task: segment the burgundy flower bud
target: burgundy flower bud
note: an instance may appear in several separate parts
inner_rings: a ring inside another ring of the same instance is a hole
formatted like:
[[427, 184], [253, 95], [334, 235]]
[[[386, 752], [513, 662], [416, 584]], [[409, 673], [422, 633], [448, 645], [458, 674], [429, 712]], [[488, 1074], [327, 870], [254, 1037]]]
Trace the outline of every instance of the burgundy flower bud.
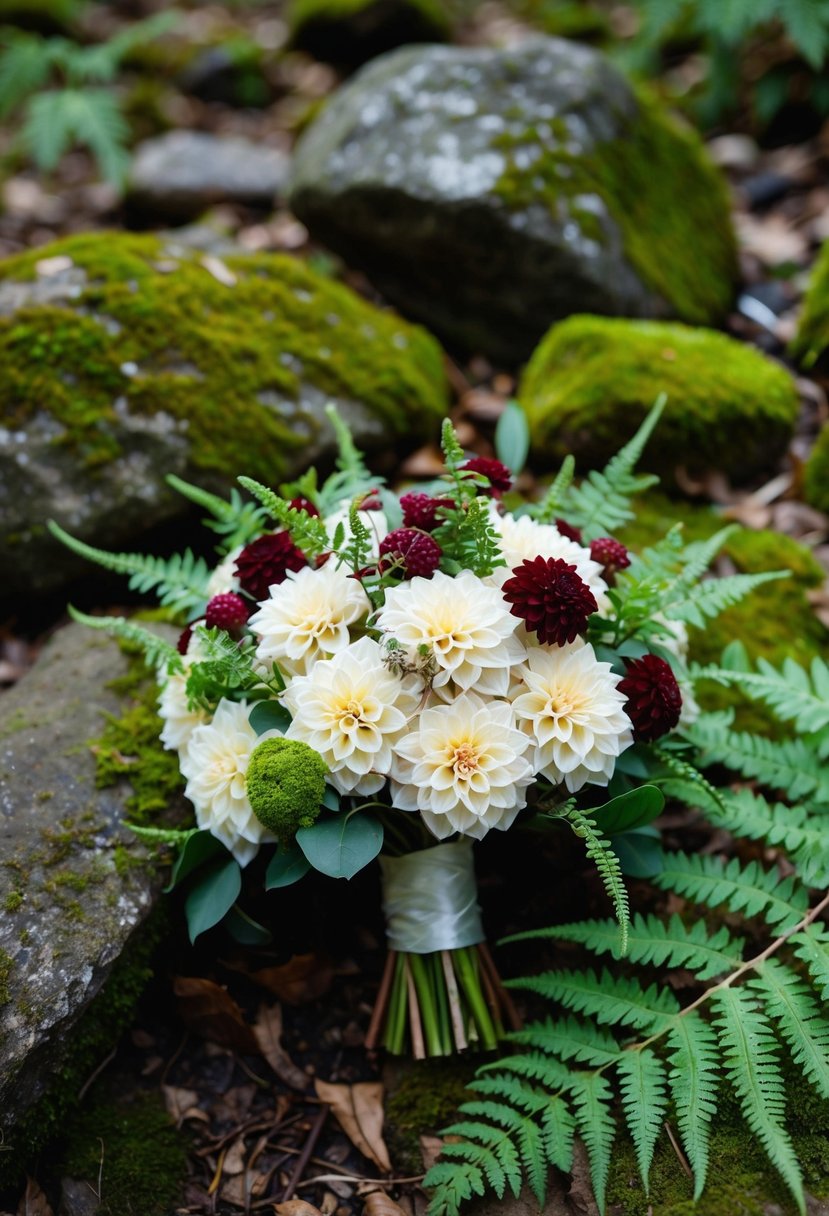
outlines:
[[649, 742], [661, 738], [678, 724], [682, 707], [682, 696], [672, 669], [666, 661], [653, 654], [647, 654], [637, 660], [625, 660], [627, 672], [617, 687], [627, 698], [625, 710], [633, 725], [634, 739]]
[[630, 558], [624, 545], [610, 537], [602, 537], [593, 540], [590, 544], [590, 554], [592, 559], [604, 566], [604, 577], [609, 586], [614, 585], [616, 572], [630, 566]]
[[419, 576], [429, 578], [439, 566], [442, 550], [435, 540], [425, 532], [409, 528], [400, 528], [391, 532], [380, 542], [379, 549], [380, 559], [379, 568], [382, 573], [393, 565], [405, 578], [413, 578]]
[[401, 496], [400, 505], [403, 511], [403, 523], [405, 528], [416, 528], [430, 533], [441, 522], [436, 514], [440, 507], [452, 507], [456, 504], [449, 498], [434, 498], [424, 493], [412, 492]]
[[495, 459], [483, 457], [473, 457], [460, 467], [460, 471], [465, 471], [481, 474], [488, 478], [490, 484], [490, 488], [481, 487], [482, 491], [496, 498], [500, 498], [502, 494], [510, 489], [512, 485], [512, 476], [510, 470], [501, 462]]
[[247, 605], [240, 595], [232, 592], [215, 595], [207, 604], [205, 616], [205, 622], [208, 628], [218, 627], [230, 631], [241, 628], [247, 621], [249, 613]]
[[562, 559], [538, 557], [525, 561], [513, 570], [513, 576], [504, 583], [502, 589], [505, 598], [511, 605], [512, 614], [524, 620], [528, 629], [536, 633], [542, 643], [562, 645], [572, 641], [586, 629], [589, 616], [597, 610], [597, 602], [590, 588], [579, 575], [575, 566]]

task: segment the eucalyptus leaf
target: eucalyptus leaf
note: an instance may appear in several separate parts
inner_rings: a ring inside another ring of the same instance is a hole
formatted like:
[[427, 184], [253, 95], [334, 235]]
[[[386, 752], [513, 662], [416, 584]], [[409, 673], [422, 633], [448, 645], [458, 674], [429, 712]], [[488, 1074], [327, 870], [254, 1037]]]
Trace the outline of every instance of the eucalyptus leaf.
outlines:
[[328, 809], [336, 813], [341, 809], [340, 796], [338, 792], [330, 786], [326, 786], [325, 791], [321, 800], [323, 806]]
[[292, 718], [287, 708], [277, 701], [268, 700], [256, 703], [251, 710], [248, 721], [251, 727], [258, 736], [270, 731], [275, 730], [284, 733], [291, 724]]
[[265, 891], [289, 886], [296, 882], [309, 872], [311, 865], [297, 844], [293, 842], [286, 851], [277, 852], [270, 861], [265, 874]]
[[269, 945], [273, 939], [271, 931], [248, 915], [238, 904], [234, 903], [225, 917], [224, 926], [233, 938], [242, 945], [257, 946]]
[[497, 457], [516, 475], [521, 472], [526, 462], [530, 444], [529, 429], [525, 413], [517, 401], [510, 401], [499, 418], [495, 429], [494, 442]]
[[664, 856], [661, 846], [660, 832], [652, 827], [646, 826], [612, 836], [611, 846], [618, 857], [623, 874], [635, 878], [648, 878], [660, 873], [664, 867]]
[[173, 866], [169, 883], [164, 892], [168, 893], [201, 865], [219, 855], [227, 852], [225, 846], [207, 829], [193, 831], [186, 840]]
[[233, 856], [210, 867], [209, 871], [201, 877], [189, 892], [185, 901], [185, 911], [191, 945], [199, 935], [219, 923], [234, 904], [241, 890], [241, 868]]
[[296, 840], [306, 858], [314, 868], [330, 877], [349, 879], [371, 862], [380, 852], [383, 842], [383, 827], [379, 821], [365, 813], [358, 812], [332, 819], [321, 820], [309, 827], [298, 829]]
[[619, 795], [600, 807], [591, 809], [589, 813], [606, 835], [624, 832], [647, 825], [661, 813], [665, 803], [665, 797], [661, 790], [653, 785], [643, 785]]

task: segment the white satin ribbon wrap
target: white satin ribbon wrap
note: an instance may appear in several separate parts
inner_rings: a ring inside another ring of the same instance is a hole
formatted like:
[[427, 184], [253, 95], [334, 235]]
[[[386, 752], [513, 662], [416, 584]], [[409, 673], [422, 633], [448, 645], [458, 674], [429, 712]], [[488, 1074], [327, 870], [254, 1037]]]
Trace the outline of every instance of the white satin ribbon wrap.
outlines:
[[380, 856], [383, 881], [383, 903], [387, 926], [387, 940], [391, 950], [421, 954], [465, 947], [485, 940], [478, 903], [471, 840], [463, 840], [439, 845], [398, 857]]

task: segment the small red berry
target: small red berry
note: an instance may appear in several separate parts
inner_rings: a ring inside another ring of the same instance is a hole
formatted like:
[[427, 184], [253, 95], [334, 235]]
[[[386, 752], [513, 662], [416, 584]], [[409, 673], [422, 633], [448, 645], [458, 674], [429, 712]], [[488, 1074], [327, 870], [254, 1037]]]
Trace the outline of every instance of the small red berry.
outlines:
[[634, 739], [648, 742], [661, 738], [678, 724], [682, 707], [682, 695], [672, 669], [666, 661], [652, 654], [647, 654], [636, 660], [625, 660], [627, 673], [618, 685], [618, 690], [628, 698], [624, 708], [633, 725]]
[[471, 472], [481, 474], [489, 480], [489, 488], [481, 486], [481, 492], [489, 494], [493, 497], [498, 498], [512, 487], [512, 475], [509, 469], [501, 462], [495, 459], [483, 457], [473, 457], [460, 467], [460, 471]]
[[438, 510], [443, 507], [454, 507], [453, 499], [446, 498], [434, 498], [424, 493], [412, 492], [400, 496], [400, 505], [403, 511], [403, 525], [407, 528], [414, 528], [429, 532], [433, 531], [440, 522], [437, 515]]
[[217, 595], [212, 598], [207, 605], [205, 616], [205, 622], [208, 628], [218, 627], [229, 631], [240, 628], [248, 621], [248, 608], [242, 597], [231, 592]]
[[400, 528], [391, 532], [380, 542], [379, 549], [380, 558], [379, 569], [383, 572], [393, 566], [406, 578], [423, 577], [429, 578], [438, 568], [442, 554], [441, 548], [431, 536], [424, 532], [409, 528]]

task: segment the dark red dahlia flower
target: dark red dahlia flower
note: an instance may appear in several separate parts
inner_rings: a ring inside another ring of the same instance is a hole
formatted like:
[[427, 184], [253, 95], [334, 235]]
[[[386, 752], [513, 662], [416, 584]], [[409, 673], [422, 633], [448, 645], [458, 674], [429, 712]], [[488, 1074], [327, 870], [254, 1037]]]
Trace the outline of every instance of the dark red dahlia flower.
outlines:
[[682, 705], [682, 696], [672, 669], [666, 661], [653, 654], [647, 654], [637, 660], [625, 660], [627, 673], [617, 687], [628, 698], [624, 708], [633, 725], [634, 740], [652, 742], [663, 736], [676, 726], [680, 717]]
[[604, 567], [604, 577], [609, 586], [613, 586], [615, 581], [615, 573], [630, 566], [630, 559], [626, 547], [611, 537], [601, 537], [593, 540], [590, 544], [590, 557]]
[[416, 528], [430, 533], [439, 523], [437, 512], [440, 507], [451, 507], [455, 505], [452, 499], [446, 498], [434, 498], [424, 493], [412, 492], [400, 496], [400, 504], [403, 511], [403, 525], [407, 528]]
[[208, 628], [218, 627], [230, 631], [240, 628], [246, 623], [249, 615], [248, 607], [242, 597], [235, 593], [230, 592], [216, 595], [207, 604], [205, 616], [205, 622]]
[[379, 549], [380, 559], [379, 568], [381, 573], [389, 569], [393, 563], [404, 577], [411, 578], [419, 576], [429, 578], [439, 566], [442, 550], [435, 540], [425, 532], [410, 528], [400, 528], [391, 532], [380, 542]]
[[308, 564], [304, 555], [292, 542], [288, 533], [283, 531], [261, 536], [246, 546], [236, 560], [235, 567], [242, 589], [258, 602], [267, 598], [269, 587], [282, 582], [289, 571], [298, 571]]
[[528, 629], [536, 633], [542, 643], [562, 645], [572, 641], [586, 629], [589, 616], [597, 610], [597, 602], [591, 590], [578, 573], [576, 567], [562, 559], [538, 557], [525, 561], [513, 570], [513, 576], [504, 583], [502, 589], [505, 598], [511, 605], [512, 614], [523, 619]]
[[302, 496], [298, 496], [290, 500], [289, 505], [291, 508], [304, 511], [309, 515], [316, 517], [320, 515], [318, 508], [308, 499]]
[[498, 498], [512, 487], [512, 476], [510, 470], [501, 462], [495, 459], [483, 457], [473, 457], [460, 467], [460, 471], [471, 472], [481, 474], [487, 477], [490, 483], [489, 489], [481, 487], [482, 492], [489, 494], [493, 497]]
[[555, 526], [560, 535], [580, 545], [582, 544], [582, 531], [577, 527], [570, 524], [565, 520], [560, 518], [555, 518]]

